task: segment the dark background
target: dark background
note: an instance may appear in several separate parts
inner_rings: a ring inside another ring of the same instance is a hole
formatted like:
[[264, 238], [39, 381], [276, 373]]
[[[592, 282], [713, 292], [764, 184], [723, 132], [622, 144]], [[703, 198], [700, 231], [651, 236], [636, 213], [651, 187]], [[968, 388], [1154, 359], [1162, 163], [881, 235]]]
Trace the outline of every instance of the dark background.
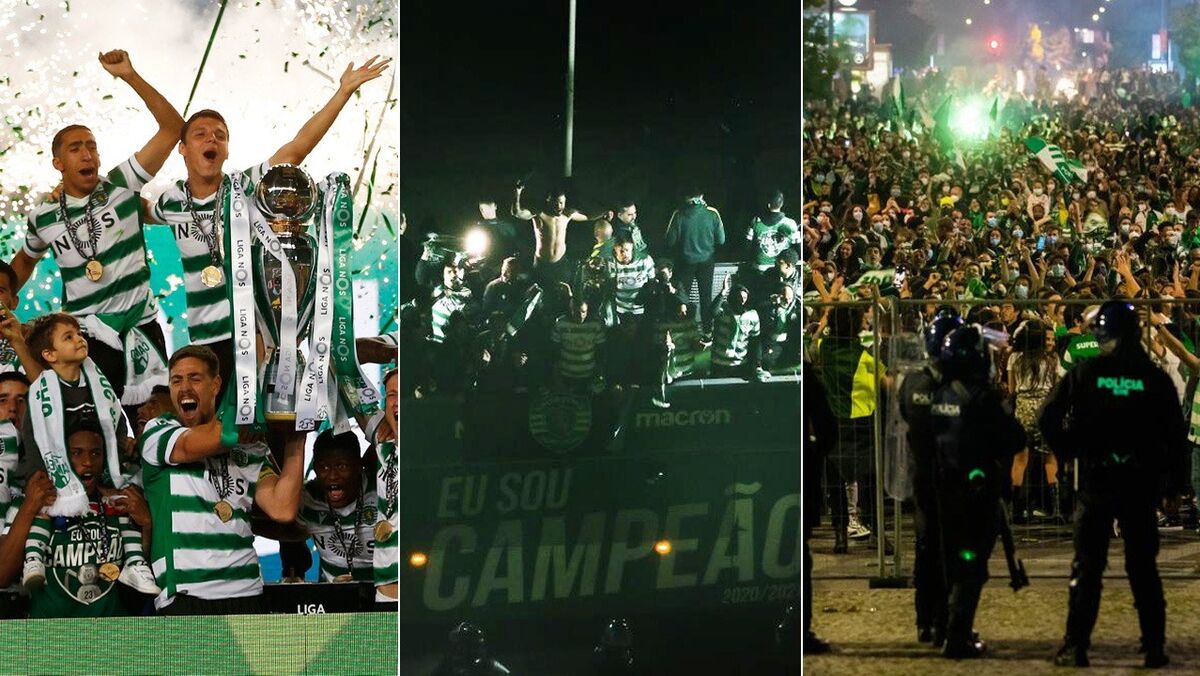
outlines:
[[[457, 233], [478, 219], [477, 200], [491, 195], [506, 214], [515, 178], [525, 178], [527, 190], [522, 204], [536, 211], [549, 188], [566, 185], [569, 204], [589, 215], [612, 208], [625, 195], [638, 199], [639, 222], [653, 249], [660, 240], [668, 219], [689, 184], [703, 187], [708, 203], [721, 211], [730, 240], [740, 244], [746, 226], [772, 187], [783, 190], [793, 213], [799, 212], [801, 7], [798, 0], [759, 0], [714, 2], [579, 0], [577, 17], [574, 179], [562, 182], [568, 0], [515, 0], [473, 3], [408, 0], [401, 3], [401, 203], [413, 234], [435, 231]], [[572, 228], [569, 244], [572, 255], [588, 250], [592, 229], [582, 224]]]

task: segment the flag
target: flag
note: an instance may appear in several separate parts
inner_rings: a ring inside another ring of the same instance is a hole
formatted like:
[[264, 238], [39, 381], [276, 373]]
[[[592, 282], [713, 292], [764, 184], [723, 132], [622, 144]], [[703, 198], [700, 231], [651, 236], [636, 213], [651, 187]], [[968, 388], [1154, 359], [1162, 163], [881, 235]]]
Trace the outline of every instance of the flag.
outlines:
[[1000, 106], [1000, 96], [996, 94], [989, 115], [990, 126], [989, 124], [989, 136], [997, 135], [999, 130]]
[[1078, 182], [1083, 183], [1087, 181], [1087, 170], [1080, 162], [1066, 157], [1062, 150], [1058, 146], [1046, 143], [1043, 139], [1036, 137], [1029, 137], [1025, 143], [1030, 152], [1034, 154], [1048, 170], [1064, 183]]
[[934, 127], [933, 128], [933, 135], [944, 151], [948, 150], [954, 143], [953, 135], [950, 129], [949, 117], [950, 115], [950, 102], [952, 97], [948, 96], [937, 109], [933, 116]]
[[901, 77], [897, 76], [893, 78], [892, 89], [892, 99], [894, 107], [896, 111], [897, 119], [904, 120], [907, 111], [907, 107]]

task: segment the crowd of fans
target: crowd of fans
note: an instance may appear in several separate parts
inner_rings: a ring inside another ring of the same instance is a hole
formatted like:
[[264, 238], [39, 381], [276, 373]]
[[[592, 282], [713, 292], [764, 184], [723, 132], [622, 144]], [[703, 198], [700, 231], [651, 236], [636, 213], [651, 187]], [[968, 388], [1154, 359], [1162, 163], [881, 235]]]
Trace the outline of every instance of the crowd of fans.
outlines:
[[[1200, 340], [1200, 220], [1200, 115], [1174, 73], [1090, 71], [1060, 74], [1077, 86], [1070, 97], [1043, 76], [1024, 95], [1001, 83], [952, 83], [941, 73], [929, 70], [903, 80], [906, 110], [890, 84], [882, 98], [864, 91], [832, 101], [808, 101], [805, 105], [802, 232], [806, 301], [832, 303], [880, 298], [884, 308], [893, 298], [929, 301], [898, 306], [902, 325], [877, 327], [886, 332], [916, 332], [939, 305], [959, 303], [966, 318], [1006, 335], [995, 353], [996, 376], [1030, 435], [1030, 447], [1012, 464], [1014, 518], [1068, 519], [1067, 472], [1042, 446], [1033, 423], [1042, 400], [1065, 371], [1098, 351], [1085, 329], [1087, 312], [1107, 298], [1138, 298], [1158, 301], [1140, 306], [1152, 354], [1176, 382], [1181, 407], [1192, 412], [1197, 389], [1196, 345]], [[874, 481], [871, 419], [877, 400], [874, 373], [880, 371], [885, 394], [892, 378], [870, 345], [874, 312], [847, 307], [806, 307], [805, 340], [842, 427], [842, 441], [831, 457], [828, 479], [838, 551], [845, 551], [844, 529], [863, 537], [871, 530], [854, 520], [854, 482]], [[930, 118], [945, 100], [950, 107], [982, 89], [994, 113], [985, 139], [949, 141], [945, 121]], [[1033, 136], [1057, 145], [1086, 171], [1086, 180], [1069, 171], [1052, 173], [1024, 145]], [[1181, 515], [1163, 515], [1164, 524], [1181, 518], [1195, 525], [1194, 495]], [[1022, 488], [1035, 479], [1045, 488], [1035, 500]], [[843, 483], [852, 489], [848, 507]]]
[[[563, 191], [550, 191], [537, 213], [521, 206], [522, 186], [517, 187], [506, 216], [491, 198], [479, 201], [481, 221], [477, 226], [491, 241], [486, 258], [435, 237], [416, 245], [401, 222], [401, 286], [409, 285], [411, 299], [400, 312], [401, 397], [423, 397], [436, 392], [457, 397], [468, 392], [507, 392], [546, 387], [589, 394], [645, 388], [655, 406], [668, 408], [667, 385], [677, 380], [707, 375], [763, 381], [800, 363], [800, 228], [783, 210], [782, 192], [766, 196], [761, 214], [750, 223], [727, 226], [699, 189], [689, 191], [666, 224], [655, 224], [650, 237], [644, 236], [634, 200], [624, 200], [599, 215], [587, 216], [569, 207]], [[566, 228], [590, 228], [593, 235], [590, 251], [568, 251]], [[736, 270], [714, 283], [716, 265], [732, 257], [738, 261]], [[698, 289], [699, 304], [690, 301], [693, 283]], [[655, 251], [647, 241], [664, 242]]]

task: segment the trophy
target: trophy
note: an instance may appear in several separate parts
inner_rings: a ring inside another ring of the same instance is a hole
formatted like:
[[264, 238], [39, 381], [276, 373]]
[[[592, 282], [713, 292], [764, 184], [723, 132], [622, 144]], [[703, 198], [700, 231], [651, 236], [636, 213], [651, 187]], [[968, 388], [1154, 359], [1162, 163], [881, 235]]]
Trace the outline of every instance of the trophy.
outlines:
[[[313, 291], [316, 268], [316, 243], [310, 234], [308, 222], [318, 206], [318, 189], [313, 180], [301, 169], [292, 165], [282, 164], [272, 167], [262, 178], [255, 190], [254, 200], [275, 238], [285, 263], [262, 249], [266, 246], [275, 247], [275, 242], [255, 242], [255, 302], [258, 307], [257, 320], [268, 345], [261, 365], [259, 382], [263, 388], [264, 415], [268, 421], [296, 421], [298, 386], [290, 394], [278, 391], [275, 382], [282, 350], [296, 351], [297, 376], [303, 372], [304, 362], [298, 348], [309, 332], [313, 314]], [[282, 319], [289, 315], [296, 319], [296, 343], [289, 345], [280, 344]], [[295, 299], [284, 299], [283, 268], [286, 263], [295, 275]]]

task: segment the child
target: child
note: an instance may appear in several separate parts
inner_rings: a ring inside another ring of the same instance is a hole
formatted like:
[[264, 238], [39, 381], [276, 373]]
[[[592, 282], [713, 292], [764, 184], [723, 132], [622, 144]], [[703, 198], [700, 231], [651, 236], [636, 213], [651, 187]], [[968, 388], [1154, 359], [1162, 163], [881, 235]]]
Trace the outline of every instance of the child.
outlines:
[[[88, 357], [88, 345], [75, 318], [63, 313], [53, 313], [33, 321], [28, 340], [30, 350], [45, 369], [30, 389], [31, 403], [22, 433], [26, 455], [43, 461], [58, 496], [40, 523], [36, 522], [27, 544], [22, 584], [35, 587], [45, 582], [45, 548], [60, 527], [68, 528], [79, 518], [88, 519], [104, 478], [116, 489], [124, 488], [127, 482], [120, 469], [120, 441], [128, 437], [128, 426], [110, 383]], [[138, 547], [124, 545], [125, 565], [119, 568], [112, 560], [97, 561], [99, 575], [110, 582], [118, 578], [123, 583], [145, 593], [158, 593], [153, 575], [141, 556], [139, 537]], [[67, 433], [83, 429], [86, 420], [99, 429], [99, 463], [82, 474], [67, 444]], [[85, 551], [84, 557], [113, 553], [102, 538], [99, 543]], [[55, 533], [49, 527], [51, 517], [64, 517], [54, 521]]]

